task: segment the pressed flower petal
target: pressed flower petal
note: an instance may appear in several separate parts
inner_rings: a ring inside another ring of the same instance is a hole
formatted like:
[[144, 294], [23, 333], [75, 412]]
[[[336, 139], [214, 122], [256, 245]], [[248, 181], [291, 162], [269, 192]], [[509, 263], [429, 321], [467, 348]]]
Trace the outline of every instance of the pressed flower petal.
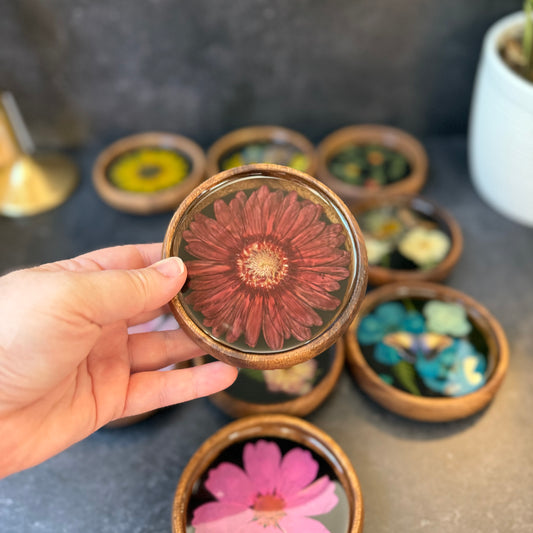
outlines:
[[319, 268], [315, 267], [302, 266], [297, 270], [300, 272], [309, 272], [328, 275], [333, 279], [339, 281], [345, 279], [349, 275], [349, 271], [345, 268], [340, 266], [323, 266]]
[[312, 456], [311, 451], [300, 448], [294, 448], [285, 454], [282, 460], [280, 470], [281, 475], [277, 485], [278, 493], [286, 499], [291, 495], [295, 495], [301, 490], [313, 482], [317, 475], [319, 467], [318, 463]]
[[[322, 233], [325, 226], [325, 222], [318, 221], [312, 224], [311, 224], [304, 230], [300, 233], [293, 237], [291, 241], [291, 245], [301, 250], [305, 250], [304, 246], [307, 243], [312, 243], [314, 248], [317, 237]], [[328, 246], [331, 246], [331, 243], [327, 243]]]
[[190, 277], [195, 276], [199, 276], [230, 272], [233, 268], [227, 264], [216, 263], [211, 261], [204, 261], [187, 261], [186, 264], [187, 270]]
[[241, 335], [244, 331], [249, 312], [250, 300], [249, 296], [240, 295], [241, 297], [239, 301], [235, 303], [233, 310], [233, 317], [230, 319], [231, 329], [227, 334], [226, 339], [229, 342], [235, 342]]
[[205, 482], [205, 486], [214, 497], [220, 502], [244, 505], [249, 507], [253, 504], [256, 488], [244, 471], [233, 463], [224, 462], [209, 471], [207, 480]]
[[333, 292], [339, 289], [340, 285], [337, 281], [326, 274], [318, 271], [302, 271], [298, 273], [298, 280], [307, 282], [318, 289], [323, 288], [329, 292]]
[[324, 310], [335, 310], [340, 304], [340, 300], [324, 292], [314, 290], [310, 285], [303, 285], [296, 286], [294, 290], [296, 295], [313, 307]]
[[278, 302], [288, 316], [292, 316], [302, 324], [309, 327], [322, 325], [323, 322], [319, 315], [314, 310], [314, 309], [305, 302], [295, 296], [288, 291], [281, 294]]
[[265, 340], [271, 350], [280, 350], [282, 347], [284, 338], [282, 333], [284, 328], [278, 322], [278, 312], [270, 310], [268, 306], [264, 311], [263, 316], [263, 322], [262, 329]]
[[210, 502], [202, 505], [195, 509], [191, 524], [195, 529], [195, 533], [235, 533], [238, 531], [246, 531], [246, 527], [251, 523], [254, 517], [253, 510], [243, 505], [224, 502]]
[[293, 496], [286, 498], [286, 506], [288, 514], [304, 515], [309, 516], [314, 516], [327, 513], [337, 505], [338, 499], [335, 493], [335, 484], [330, 480], [328, 476], [322, 476], [322, 477]]
[[280, 241], [285, 234], [290, 230], [300, 210], [300, 207], [297, 201], [297, 194], [293, 191], [287, 195], [284, 200], [280, 212], [281, 216], [277, 222], [273, 236]]
[[238, 218], [234, 217], [232, 211], [228, 205], [221, 199], [217, 199], [213, 204], [215, 216], [218, 222], [231, 232], [236, 236], [241, 235], [244, 229], [240, 222], [241, 222]]
[[330, 531], [320, 522], [314, 519], [303, 516], [288, 514], [280, 520], [280, 525], [281, 531], [300, 533], [330, 533]]
[[262, 316], [263, 300], [261, 296], [255, 295], [252, 299], [246, 322], [245, 335], [246, 343], [251, 347], [255, 347], [257, 343], [261, 330], [262, 320]]
[[191, 240], [185, 248], [187, 252], [194, 256], [218, 262], [228, 264], [230, 255], [227, 248], [215, 246], [211, 243], [206, 243], [196, 240]]
[[322, 212], [321, 206], [309, 203], [300, 209], [298, 215], [286, 233], [281, 235], [283, 241], [285, 240], [290, 241], [298, 236], [307, 228], [315, 222]]
[[276, 487], [276, 483], [279, 478], [280, 472], [281, 452], [279, 446], [274, 442], [268, 442], [264, 440], [259, 440], [255, 443], [247, 443], [244, 448], [243, 455], [243, 462], [245, 471], [249, 478], [256, 493], [263, 494], [272, 494]]

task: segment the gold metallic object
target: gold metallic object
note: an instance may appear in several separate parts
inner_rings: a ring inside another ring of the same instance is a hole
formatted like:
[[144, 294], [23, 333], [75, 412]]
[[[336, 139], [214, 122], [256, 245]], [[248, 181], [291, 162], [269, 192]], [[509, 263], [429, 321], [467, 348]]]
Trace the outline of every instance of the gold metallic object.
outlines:
[[30, 216], [52, 209], [63, 203], [72, 193], [78, 182], [77, 167], [67, 158], [59, 154], [51, 154], [33, 155], [33, 143], [12, 95], [7, 92], [0, 94], [0, 214], [11, 217]]

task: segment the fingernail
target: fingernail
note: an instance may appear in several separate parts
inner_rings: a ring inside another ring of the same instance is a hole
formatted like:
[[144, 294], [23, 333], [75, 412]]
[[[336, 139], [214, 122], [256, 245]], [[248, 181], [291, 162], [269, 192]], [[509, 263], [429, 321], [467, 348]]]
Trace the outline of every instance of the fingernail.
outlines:
[[162, 274], [167, 277], [173, 278], [179, 276], [184, 272], [185, 268], [182, 259], [175, 257], [170, 257], [157, 262], [153, 266], [156, 270]]

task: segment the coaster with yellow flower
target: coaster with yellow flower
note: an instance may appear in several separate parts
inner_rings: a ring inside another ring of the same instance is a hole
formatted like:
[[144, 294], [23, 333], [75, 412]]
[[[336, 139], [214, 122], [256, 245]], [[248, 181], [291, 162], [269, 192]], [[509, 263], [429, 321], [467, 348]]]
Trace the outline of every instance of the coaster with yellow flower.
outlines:
[[330, 189], [307, 174], [279, 165], [258, 164], [241, 167], [223, 172], [204, 182], [183, 201], [170, 222], [163, 244], [163, 257], [178, 256], [184, 259], [189, 277], [183, 289], [170, 303], [171, 309], [181, 327], [212, 356], [238, 367], [268, 370], [293, 367], [322, 353], [342, 335], [357, 312], [366, 288], [367, 276], [366, 254], [359, 228], [352, 213]]
[[445, 286], [425, 282], [413, 281], [385, 285], [368, 294], [357, 317], [345, 337], [348, 364], [356, 381], [367, 394], [384, 407], [405, 417], [426, 421], [448, 421], [469, 416], [485, 407], [493, 397], [501, 384], [508, 366], [508, 343], [502, 328], [493, 316], [480, 304], [465, 294]]
[[363, 526], [363, 503], [360, 485], [353, 467], [342, 449], [325, 433], [313, 425], [299, 418], [278, 414], [245, 416], [220, 430], [208, 439], [193, 456], [183, 472], [174, 497], [172, 523], [172, 533], [208, 533], [231, 532], [262, 533], [274, 532], [295, 533], [311, 532], [322, 533], [361, 533]]
[[463, 243], [462, 233], [459, 225], [449, 213], [434, 203], [418, 196], [406, 195], [396, 195], [364, 200], [351, 206], [362, 230], [367, 251], [369, 268], [369, 283], [374, 286], [396, 281], [411, 280], [440, 281], [449, 275], [462, 253]]
[[[263, 370], [255, 369], [240, 369], [237, 379], [229, 388], [209, 397], [212, 403], [231, 416], [239, 417], [263, 413], [283, 413], [298, 416], [306, 416], [322, 404], [332, 392], [341, 374], [345, 362], [343, 341], [341, 337], [335, 344], [314, 358], [286, 369]], [[195, 364], [203, 364], [207, 357], [195, 359]]]
[[104, 201], [116, 209], [137, 214], [148, 214], [175, 209], [179, 204], [204, 178], [205, 166], [205, 156], [202, 149], [193, 141], [177, 134], [150, 132], [122, 138], [105, 149], [96, 160], [93, 170], [93, 183], [98, 193]]

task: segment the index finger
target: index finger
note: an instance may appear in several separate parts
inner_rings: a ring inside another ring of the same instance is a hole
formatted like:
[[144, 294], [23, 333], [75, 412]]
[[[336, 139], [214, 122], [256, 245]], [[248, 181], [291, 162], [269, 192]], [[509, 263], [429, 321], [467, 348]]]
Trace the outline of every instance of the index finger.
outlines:
[[125, 245], [105, 248], [86, 253], [71, 259], [56, 262], [43, 266], [49, 270], [53, 270], [57, 269], [78, 272], [82, 271], [84, 272], [104, 270], [131, 269], [135, 269], [144, 268], [158, 261], [162, 258], [162, 243], [145, 244]]

